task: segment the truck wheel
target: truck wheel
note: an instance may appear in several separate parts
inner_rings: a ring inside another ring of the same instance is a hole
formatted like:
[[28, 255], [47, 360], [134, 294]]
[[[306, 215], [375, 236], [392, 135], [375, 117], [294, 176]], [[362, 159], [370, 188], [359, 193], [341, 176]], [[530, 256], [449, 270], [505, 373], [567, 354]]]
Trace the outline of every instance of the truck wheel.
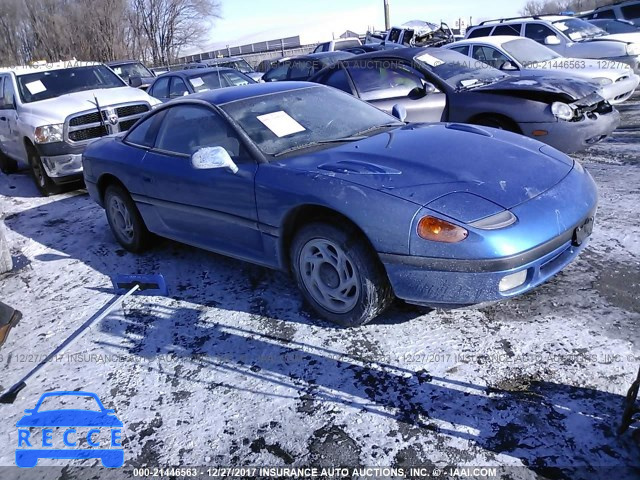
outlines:
[[40, 157], [33, 147], [28, 147], [29, 164], [34, 181], [38, 189], [43, 196], [47, 196], [59, 193], [61, 192], [61, 187], [55, 184], [51, 178], [47, 174], [42, 164]]
[[147, 229], [141, 216], [131, 197], [126, 190], [118, 185], [112, 184], [107, 187], [104, 196], [104, 205], [108, 222], [112, 231], [118, 242], [127, 250], [133, 252], [141, 252], [150, 246], [151, 234]]
[[311, 307], [322, 317], [334, 323], [347, 327], [361, 326], [369, 322], [384, 311], [392, 302], [393, 294], [384, 269], [369, 246], [357, 231], [351, 229], [345, 231], [327, 223], [314, 223], [303, 227], [295, 236], [291, 250], [291, 263], [293, 272], [299, 287]]
[[17, 172], [18, 168], [18, 165], [16, 161], [8, 157], [4, 153], [0, 152], [0, 171], [5, 174], [11, 174]]

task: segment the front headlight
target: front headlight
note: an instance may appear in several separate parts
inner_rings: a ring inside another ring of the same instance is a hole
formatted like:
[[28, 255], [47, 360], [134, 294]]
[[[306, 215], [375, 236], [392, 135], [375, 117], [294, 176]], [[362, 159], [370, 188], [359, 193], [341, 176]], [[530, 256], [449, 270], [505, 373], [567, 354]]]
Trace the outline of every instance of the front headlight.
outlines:
[[54, 124], [52, 125], [47, 125], [41, 126], [36, 128], [34, 136], [35, 142], [41, 144], [46, 143], [59, 142], [63, 141], [63, 124]]
[[570, 120], [573, 118], [574, 114], [573, 110], [568, 104], [560, 102], [555, 102], [551, 104], [551, 110], [554, 116], [560, 119], [565, 120]]
[[602, 86], [608, 85], [613, 83], [613, 80], [609, 78], [603, 77], [597, 77], [593, 79], [595, 82]]
[[640, 44], [636, 43], [631, 43], [633, 44], [628, 44], [626, 47], [627, 55], [633, 56], [640, 55]]

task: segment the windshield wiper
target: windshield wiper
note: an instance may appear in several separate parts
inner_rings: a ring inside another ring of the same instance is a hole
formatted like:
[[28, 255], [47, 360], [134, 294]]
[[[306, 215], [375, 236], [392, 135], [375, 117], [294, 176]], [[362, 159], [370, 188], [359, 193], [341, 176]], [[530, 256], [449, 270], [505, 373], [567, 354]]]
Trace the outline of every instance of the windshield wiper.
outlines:
[[404, 123], [396, 122], [386, 124], [373, 126], [349, 136], [331, 139], [320, 140], [311, 142], [304, 144], [293, 146], [277, 153], [273, 154], [274, 157], [278, 157], [297, 150], [308, 148], [319, 145], [363, 140], [369, 138], [363, 134], [382, 128], [391, 127], [404, 125]]

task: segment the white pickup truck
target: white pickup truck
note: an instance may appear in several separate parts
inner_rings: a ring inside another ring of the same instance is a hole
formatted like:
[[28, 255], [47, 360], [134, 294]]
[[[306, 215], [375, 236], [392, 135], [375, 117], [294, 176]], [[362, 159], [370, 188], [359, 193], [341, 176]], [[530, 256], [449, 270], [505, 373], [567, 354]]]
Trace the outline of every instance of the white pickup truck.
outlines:
[[51, 64], [0, 69], [0, 167], [4, 173], [12, 173], [22, 166], [30, 168], [36, 185], [43, 195], [58, 193], [65, 185], [78, 182], [82, 177], [82, 154], [87, 144], [99, 137], [127, 130], [142, 116], [160, 102], [139, 89], [130, 87], [109, 68], [101, 63], [71, 61]]

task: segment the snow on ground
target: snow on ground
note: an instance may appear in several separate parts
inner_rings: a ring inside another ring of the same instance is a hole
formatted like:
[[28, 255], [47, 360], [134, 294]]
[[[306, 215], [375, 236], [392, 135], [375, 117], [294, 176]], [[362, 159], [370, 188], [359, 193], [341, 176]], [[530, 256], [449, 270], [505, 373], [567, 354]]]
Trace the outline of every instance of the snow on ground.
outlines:
[[[127, 253], [117, 245], [108, 228], [104, 212], [81, 191], [40, 199], [27, 175], [0, 176], [0, 208], [18, 269], [0, 277], [0, 298], [23, 311], [24, 318], [0, 352], [0, 391], [9, 387], [111, 298], [109, 275], [117, 273], [163, 273], [171, 290], [168, 298], [137, 296], [97, 325], [68, 352], [32, 379], [13, 405], [0, 405], [0, 465], [14, 465], [15, 423], [44, 391], [81, 390], [95, 392], [124, 422], [125, 466], [396, 466], [506, 466], [503, 478], [639, 478], [640, 447], [629, 432], [620, 438], [616, 434], [623, 398], [640, 364], [640, 224], [640, 98], [621, 107], [626, 128], [578, 157], [589, 170], [600, 188], [600, 209], [590, 245], [563, 273], [526, 295], [498, 304], [454, 311], [429, 311], [398, 304], [374, 324], [348, 331], [314, 320], [305, 310], [293, 282], [286, 275], [164, 240], [143, 256]], [[57, 477], [59, 470], [34, 470], [39, 476]], [[39, 465], [68, 465], [67, 461], [41, 460]], [[16, 470], [4, 470], [1, 477], [17, 476]], [[74, 469], [64, 469], [65, 478], [74, 478]], [[96, 459], [73, 465], [100, 465]]]

